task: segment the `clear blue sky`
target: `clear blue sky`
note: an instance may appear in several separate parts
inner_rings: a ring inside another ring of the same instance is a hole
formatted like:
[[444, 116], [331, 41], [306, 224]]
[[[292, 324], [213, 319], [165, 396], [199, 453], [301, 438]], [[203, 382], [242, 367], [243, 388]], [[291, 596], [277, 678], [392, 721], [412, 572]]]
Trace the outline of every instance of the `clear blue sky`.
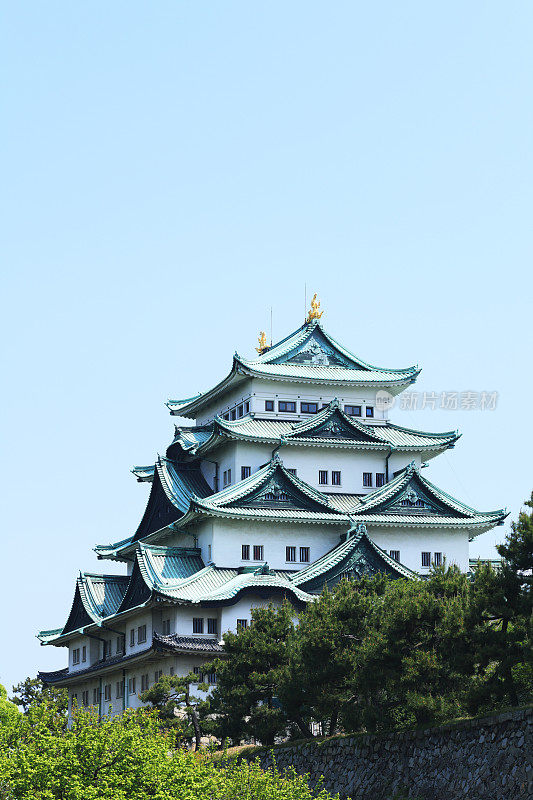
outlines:
[[[23, 2], [4, 4], [0, 53], [3, 74], [2, 175], [2, 476], [1, 683], [65, 665], [65, 651], [39, 647], [34, 632], [65, 623], [78, 569], [116, 571], [116, 565], [96, 561], [91, 547], [131, 535], [143, 511], [148, 491], [129, 474], [130, 465], [148, 463], [169, 443], [173, 424], [163, 404], [168, 396], [189, 396], [224, 376], [235, 349], [249, 355], [274, 306], [274, 337], [285, 335], [302, 323], [304, 286], [321, 297], [326, 328], [365, 360], [385, 366], [422, 365], [420, 388], [430, 391], [499, 391], [496, 411], [393, 411], [395, 421], [428, 430], [462, 429], [459, 445], [432, 463], [427, 476], [478, 509], [508, 507], [514, 516], [533, 487], [530, 422], [531, 385], [532, 139], [533, 8], [530, 2], [367, 3], [357, 2], [128, 2]], [[479, 539], [473, 551], [489, 556], [504, 527]]]

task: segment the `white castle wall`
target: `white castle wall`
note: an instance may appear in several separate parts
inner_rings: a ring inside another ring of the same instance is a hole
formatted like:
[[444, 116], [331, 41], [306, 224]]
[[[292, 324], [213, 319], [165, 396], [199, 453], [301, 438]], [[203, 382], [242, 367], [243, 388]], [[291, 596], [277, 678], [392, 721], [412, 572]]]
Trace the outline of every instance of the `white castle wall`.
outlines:
[[464, 572], [468, 571], [469, 565], [469, 545], [468, 532], [454, 529], [427, 529], [423, 530], [403, 528], [389, 528], [373, 527], [368, 525], [368, 533], [378, 546], [387, 551], [394, 550], [400, 550], [400, 563], [421, 574], [429, 574], [429, 568], [421, 568], [421, 551], [432, 552], [441, 552], [446, 560], [447, 564], [455, 564]]

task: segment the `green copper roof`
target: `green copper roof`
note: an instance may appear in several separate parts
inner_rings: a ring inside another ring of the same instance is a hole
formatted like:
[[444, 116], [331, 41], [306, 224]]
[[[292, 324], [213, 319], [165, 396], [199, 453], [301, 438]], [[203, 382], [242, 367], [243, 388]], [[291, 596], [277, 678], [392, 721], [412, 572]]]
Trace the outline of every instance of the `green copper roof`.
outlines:
[[330, 589], [343, 577], [352, 577], [356, 578], [381, 572], [396, 578], [417, 578], [416, 574], [403, 565], [395, 561], [384, 551], [376, 545], [368, 535], [364, 524], [358, 524], [350, 529], [344, 541], [306, 568], [291, 576], [290, 580], [308, 592], [320, 592], [326, 584]]
[[415, 381], [420, 371], [414, 366], [402, 369], [389, 369], [372, 366], [353, 355], [325, 331], [318, 320], [304, 325], [280, 342], [264, 351], [257, 359], [247, 359], [235, 354], [231, 371], [223, 380], [210, 390], [200, 395], [182, 400], [169, 400], [166, 404], [173, 415], [193, 417], [203, 408], [248, 376], [293, 382], [350, 386], [386, 387], [393, 393]]
[[487, 512], [480, 512], [462, 503], [427, 480], [413, 462], [383, 487], [358, 499], [351, 513], [352, 519], [360, 519], [370, 525], [440, 527], [465, 528], [478, 531], [474, 535], [502, 523], [508, 513], [503, 509]]
[[202, 514], [243, 518], [268, 519], [275, 521], [315, 522], [321, 524], [333, 523], [341, 524], [347, 521], [347, 517], [334, 508], [325, 495], [285, 470], [278, 454], [267, 465], [247, 478], [204, 499], [192, 498], [189, 512], [178, 523], [179, 527], [188, 524]]
[[[397, 450], [418, 451], [425, 453], [437, 452], [453, 445], [459, 437], [458, 432], [430, 433], [412, 430], [389, 423], [365, 422], [345, 414], [336, 398], [317, 414], [300, 421], [262, 419], [249, 415], [235, 421], [229, 421], [216, 416], [209, 436], [204, 428], [194, 452], [199, 456], [209, 451], [220, 443], [220, 438], [261, 442], [334, 447], [349, 447], [355, 449]], [[186, 435], [188, 442], [194, 435], [194, 428], [176, 428], [176, 436], [169, 450], [177, 445], [183, 450], [188, 449], [188, 444], [182, 444], [182, 437]]]
[[138, 482], [152, 482], [155, 470], [155, 465], [149, 465], [145, 466], [135, 466], [130, 470], [136, 477]]

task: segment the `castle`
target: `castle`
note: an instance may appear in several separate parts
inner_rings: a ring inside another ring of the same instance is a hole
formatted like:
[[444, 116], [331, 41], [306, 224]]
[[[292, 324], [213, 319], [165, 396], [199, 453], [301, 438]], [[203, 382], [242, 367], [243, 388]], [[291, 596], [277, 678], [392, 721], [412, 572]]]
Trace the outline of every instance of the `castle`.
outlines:
[[39, 675], [46, 684], [68, 687], [70, 702], [114, 714], [142, 704], [138, 696], [163, 674], [198, 674], [198, 682], [216, 683], [216, 674], [204, 674], [203, 665], [222, 652], [223, 632], [250, 625], [251, 608], [288, 599], [297, 609], [314, 600], [324, 586], [333, 587], [339, 580], [382, 572], [393, 577], [420, 579], [435, 565], [456, 563], [464, 572], [469, 568], [469, 540], [503, 522], [505, 510], [479, 512], [454, 498], [424, 477], [428, 462], [457, 443], [458, 432], [428, 433], [401, 427], [389, 421], [387, 405], [379, 397], [395, 397], [417, 380], [418, 368], [388, 369], [367, 364], [336, 341], [323, 327], [316, 295], [305, 323], [284, 339], [268, 347], [263, 332], [253, 360], [235, 354], [228, 375], [205, 394], [166, 403], [172, 415], [194, 421], [194, 425], [176, 425], [174, 439], [157, 463], [132, 469], [139, 482], [151, 484], [146, 510], [135, 532], [117, 543], [96, 545], [97, 558], [126, 565], [123, 574], [79, 573], [72, 605], [64, 626], [37, 634], [42, 643], [68, 649], [68, 667]]

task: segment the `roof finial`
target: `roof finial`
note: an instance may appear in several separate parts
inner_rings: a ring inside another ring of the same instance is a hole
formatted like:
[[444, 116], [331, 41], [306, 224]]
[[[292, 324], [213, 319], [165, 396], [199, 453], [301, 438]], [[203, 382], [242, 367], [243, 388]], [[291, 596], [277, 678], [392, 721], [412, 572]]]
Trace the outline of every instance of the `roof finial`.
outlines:
[[317, 293], [315, 293], [311, 301], [311, 307], [308, 313], [306, 321], [308, 323], [312, 322], [315, 319], [320, 319], [324, 311], [319, 311], [320, 307], [320, 301], [317, 301]]
[[260, 331], [259, 335], [258, 340], [259, 347], [256, 348], [256, 351], [261, 355], [267, 348], [267, 342], [266, 335], [264, 331]]

